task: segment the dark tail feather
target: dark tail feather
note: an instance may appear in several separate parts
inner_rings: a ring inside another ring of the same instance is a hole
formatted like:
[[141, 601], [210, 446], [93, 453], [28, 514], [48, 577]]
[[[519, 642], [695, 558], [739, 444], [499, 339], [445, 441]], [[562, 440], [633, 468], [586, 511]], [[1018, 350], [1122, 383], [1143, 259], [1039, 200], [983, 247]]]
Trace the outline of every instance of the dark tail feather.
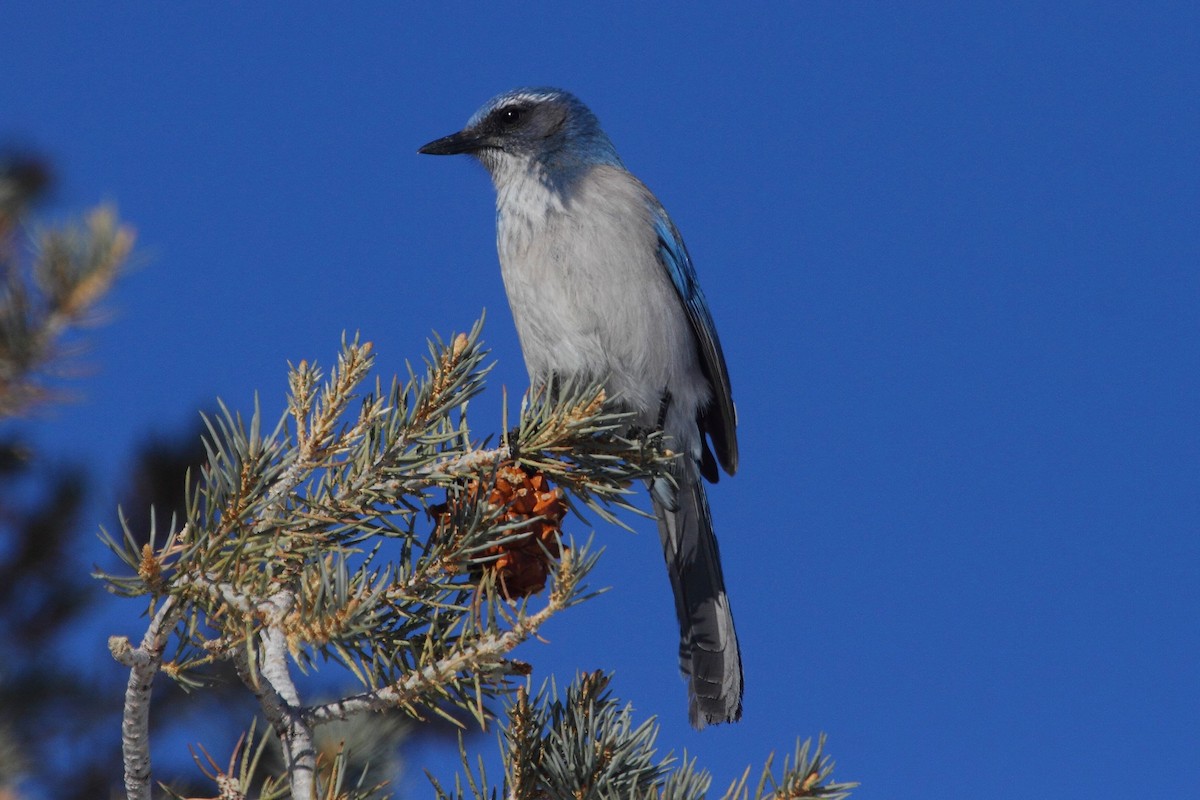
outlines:
[[688, 463], [673, 502], [662, 484], [652, 487], [651, 493], [680, 625], [680, 667], [689, 682], [689, 720], [699, 730], [707, 725], [740, 720], [742, 710], [743, 680], [740, 653], [722, 573], [718, 549], [704, 488], [694, 466]]

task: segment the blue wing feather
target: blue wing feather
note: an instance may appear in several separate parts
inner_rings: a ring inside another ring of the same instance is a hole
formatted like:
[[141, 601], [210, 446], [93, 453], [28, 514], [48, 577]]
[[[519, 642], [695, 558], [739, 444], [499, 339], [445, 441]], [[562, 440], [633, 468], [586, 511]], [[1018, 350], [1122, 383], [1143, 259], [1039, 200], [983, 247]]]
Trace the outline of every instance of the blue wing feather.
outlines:
[[[731, 475], [736, 471], [738, 459], [736, 432], [736, 416], [726, 364], [710, 311], [699, 285], [693, 265], [683, 240], [664, 209], [659, 207], [651, 209], [653, 225], [658, 239], [658, 253], [660, 261], [669, 274], [682, 302], [696, 339], [702, 368], [711, 385], [713, 398], [708, 407], [700, 412], [698, 422], [702, 432], [709, 436], [721, 466]], [[717, 473], [706, 446], [701, 469], [706, 478], [715, 482]]]

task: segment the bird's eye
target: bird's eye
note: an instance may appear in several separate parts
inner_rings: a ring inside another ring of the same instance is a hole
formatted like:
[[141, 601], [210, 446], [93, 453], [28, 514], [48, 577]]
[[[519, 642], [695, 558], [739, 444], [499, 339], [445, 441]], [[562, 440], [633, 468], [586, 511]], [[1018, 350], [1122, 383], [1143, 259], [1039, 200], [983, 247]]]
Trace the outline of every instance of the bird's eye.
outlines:
[[498, 115], [500, 124], [507, 129], [516, 126], [524, 117], [526, 113], [526, 109], [519, 106], [512, 106], [501, 110]]

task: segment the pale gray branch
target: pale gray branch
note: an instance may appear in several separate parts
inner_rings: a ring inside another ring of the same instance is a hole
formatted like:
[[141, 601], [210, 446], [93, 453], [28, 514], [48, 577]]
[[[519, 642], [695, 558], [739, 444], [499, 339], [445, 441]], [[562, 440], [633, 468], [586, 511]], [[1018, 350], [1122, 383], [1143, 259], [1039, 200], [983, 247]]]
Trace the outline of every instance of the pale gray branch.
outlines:
[[476, 473], [483, 467], [507, 460], [512, 457], [512, 449], [508, 444], [488, 450], [476, 450], [436, 461], [414, 472], [410, 477], [382, 481], [371, 488], [376, 490], [398, 493], [410, 492], [426, 487], [431, 478], [447, 475], [453, 476]]
[[282, 623], [294, 606], [295, 596], [289, 591], [280, 591], [257, 606], [267, 623], [259, 634], [261, 654], [256, 675], [245, 649], [236, 648], [233, 660], [240, 677], [256, 696], [264, 712], [280, 739], [294, 800], [312, 800], [315, 796], [316, 754], [311, 727], [301, 712], [299, 695], [288, 668], [288, 647]]
[[151, 690], [154, 677], [160, 667], [166, 642], [178, 616], [176, 597], [167, 597], [160, 606], [151, 621], [138, 648], [133, 648], [128, 640], [122, 637], [114, 637], [109, 641], [110, 651], [117, 660], [131, 669], [127, 683], [122, 724], [122, 746], [126, 792], [128, 800], [149, 800], [151, 796], [151, 761], [149, 747], [149, 717]]

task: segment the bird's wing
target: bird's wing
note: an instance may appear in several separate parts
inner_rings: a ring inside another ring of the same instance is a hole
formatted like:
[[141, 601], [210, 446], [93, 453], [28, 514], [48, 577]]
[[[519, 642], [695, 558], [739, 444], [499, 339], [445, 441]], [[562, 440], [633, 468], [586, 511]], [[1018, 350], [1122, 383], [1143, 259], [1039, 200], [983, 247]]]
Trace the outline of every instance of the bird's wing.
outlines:
[[[736, 433], [736, 416], [726, 364], [713, 321], [684, 242], [664, 209], [656, 203], [651, 209], [651, 217], [658, 241], [658, 256], [676, 288], [696, 338], [703, 370], [711, 385], [714, 400], [700, 413], [699, 426], [710, 436], [718, 460], [727, 473], [734, 474], [738, 460]], [[717, 473], [709, 455], [701, 467], [705, 478], [716, 481]]]

